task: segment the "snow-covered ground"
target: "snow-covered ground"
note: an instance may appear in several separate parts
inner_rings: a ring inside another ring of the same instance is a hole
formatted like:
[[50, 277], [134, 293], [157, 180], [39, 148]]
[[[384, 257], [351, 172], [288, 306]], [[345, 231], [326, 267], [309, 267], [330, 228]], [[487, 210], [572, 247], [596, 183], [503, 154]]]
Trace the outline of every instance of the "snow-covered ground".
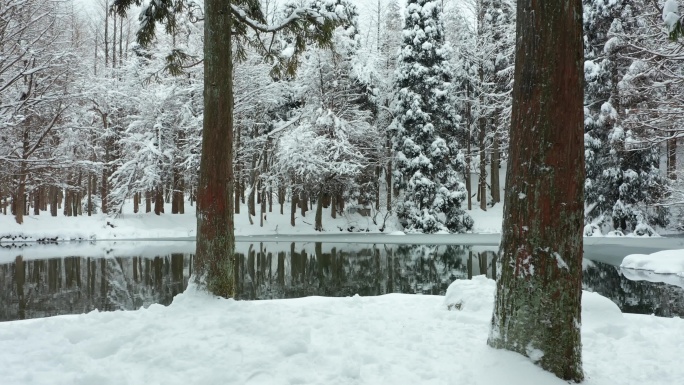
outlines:
[[[17, 225], [12, 215], [0, 215], [0, 241], [5, 241], [52, 239], [59, 241], [74, 240], [111, 240], [134, 239], [192, 238], [196, 237], [196, 226], [195, 207], [186, 203], [186, 214], [169, 214], [171, 210], [170, 203], [166, 205], [165, 214], [159, 215], [152, 213], [133, 213], [132, 202], [128, 202], [124, 207], [122, 216], [114, 217], [98, 214], [92, 216], [64, 217], [60, 211], [57, 217], [51, 217], [47, 211], [37, 215], [27, 215], [22, 225]], [[309, 210], [303, 218], [298, 210], [296, 218], [296, 226], [290, 226], [290, 202], [286, 202], [282, 216], [279, 206], [274, 206], [271, 213], [267, 212], [263, 227], [260, 226], [259, 216], [252, 217], [254, 224], [250, 224], [245, 205], [235, 219], [235, 232], [236, 236], [322, 234], [314, 230], [314, 211]], [[357, 213], [348, 213], [333, 219], [329, 211], [325, 209], [323, 223], [325, 234], [383, 233], [387, 234], [396, 233], [401, 227], [391, 215], [385, 221], [382, 212], [375, 216], [362, 216]], [[488, 234], [501, 233], [502, 203], [485, 211], [475, 208], [470, 213], [475, 221], [474, 233]]]
[[[271, 384], [452, 384], [561, 385], [565, 383], [533, 365], [528, 359], [514, 353], [490, 349], [486, 344], [495, 284], [481, 276], [472, 281], [456, 281], [447, 299], [453, 300], [453, 291], [461, 292], [462, 310], [448, 311], [444, 297], [394, 294], [376, 297], [325, 298], [319, 297], [266, 301], [238, 301], [213, 298], [191, 287], [168, 307], [155, 305], [137, 311], [96, 313], [0, 323], [0, 364], [3, 384], [98, 384]], [[622, 314], [611, 301], [597, 294], [585, 292], [583, 298], [583, 358], [587, 385], [678, 384], [684, 377], [680, 356], [684, 348], [684, 319]]]

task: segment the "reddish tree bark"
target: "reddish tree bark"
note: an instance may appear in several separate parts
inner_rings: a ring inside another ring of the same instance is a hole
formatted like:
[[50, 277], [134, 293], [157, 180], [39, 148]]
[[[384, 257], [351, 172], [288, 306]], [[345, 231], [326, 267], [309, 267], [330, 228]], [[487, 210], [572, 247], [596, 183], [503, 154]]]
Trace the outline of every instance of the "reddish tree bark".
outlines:
[[233, 276], [234, 266], [233, 256], [235, 244], [234, 233], [234, 210], [233, 203], [234, 183], [232, 159], [233, 155], [233, 98], [231, 21], [230, 1], [220, 0], [205, 0], [204, 114], [201, 156], [197, 194], [197, 242], [195, 260], [195, 276], [198, 283], [206, 284], [209, 291], [216, 295], [230, 297], [234, 294], [235, 284]]
[[583, 380], [580, 333], [581, 311], [582, 247], [584, 161], [583, 146], [583, 75], [582, 4], [580, 0], [519, 0], [517, 6], [517, 47], [513, 101], [509, 168], [507, 173], [503, 230], [500, 257], [501, 274], [498, 281], [489, 345], [518, 352], [531, 358], [541, 367], [566, 380], [578, 382]]

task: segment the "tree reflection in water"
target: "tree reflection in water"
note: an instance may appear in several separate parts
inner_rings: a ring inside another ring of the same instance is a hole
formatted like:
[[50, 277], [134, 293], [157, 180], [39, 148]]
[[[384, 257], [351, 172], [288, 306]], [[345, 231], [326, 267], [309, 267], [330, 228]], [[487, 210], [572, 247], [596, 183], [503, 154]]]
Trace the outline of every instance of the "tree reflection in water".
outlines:
[[[475, 275], [484, 274], [491, 278], [496, 276], [496, 247], [452, 245], [416, 245], [304, 243], [263, 242], [254, 244], [239, 243], [236, 250], [238, 299], [270, 299], [309, 296], [369, 296], [390, 293], [430, 294], [437, 295], [444, 294], [449, 284], [456, 279], [468, 279]], [[155, 303], [169, 305], [174, 296], [184, 290], [192, 273], [192, 255], [179, 253], [153, 257], [75, 257], [44, 259], [32, 259], [19, 256], [11, 263], [0, 264], [0, 321], [82, 313], [97, 309], [102, 311], [135, 309]], [[621, 275], [617, 267], [585, 260], [584, 289], [597, 292], [613, 300], [623, 311], [668, 316], [684, 316], [684, 289], [666, 284], [630, 281]], [[21, 255], [30, 255], [29, 251], [23, 250]]]

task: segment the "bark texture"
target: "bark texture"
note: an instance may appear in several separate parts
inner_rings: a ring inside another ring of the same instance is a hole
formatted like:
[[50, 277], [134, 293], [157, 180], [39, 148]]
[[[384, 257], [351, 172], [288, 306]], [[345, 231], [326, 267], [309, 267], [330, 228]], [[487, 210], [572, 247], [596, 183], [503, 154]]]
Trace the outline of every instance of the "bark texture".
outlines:
[[499, 254], [501, 274], [498, 280], [492, 327], [488, 342], [491, 346], [515, 351], [529, 357], [544, 369], [565, 380], [579, 382], [583, 380], [580, 339], [584, 157], [583, 150], [583, 84], [582, 5], [580, 0], [519, 0], [517, 6], [517, 43], [511, 131], [511, 154], [507, 177], [502, 241]]
[[233, 185], [234, 181], [232, 165], [233, 105], [231, 24], [230, 1], [220, 0], [205, 0], [205, 41], [204, 117], [199, 182], [197, 194], [197, 243], [195, 259], [196, 280], [200, 284], [204, 284], [211, 293], [225, 297], [233, 297], [235, 289], [233, 253], [235, 245], [234, 229]]

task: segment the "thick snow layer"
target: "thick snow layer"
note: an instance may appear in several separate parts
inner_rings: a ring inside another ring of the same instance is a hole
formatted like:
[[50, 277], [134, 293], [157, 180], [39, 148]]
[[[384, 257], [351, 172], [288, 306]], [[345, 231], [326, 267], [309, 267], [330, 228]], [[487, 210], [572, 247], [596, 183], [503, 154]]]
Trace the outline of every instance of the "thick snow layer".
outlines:
[[633, 254], [625, 257], [620, 267], [623, 269], [643, 270], [658, 274], [675, 274], [684, 277], [684, 249], [678, 250], [664, 250], [647, 255], [643, 254]]
[[[486, 343], [491, 315], [494, 283], [481, 277], [469, 282], [457, 281], [449, 293], [461, 291], [462, 310], [447, 311], [443, 297], [392, 294], [378, 297], [316, 298], [243, 302], [213, 298], [191, 287], [168, 307], [157, 305], [139, 311], [99, 313], [0, 323], [0, 367], [4, 368], [1, 382], [8, 384], [190, 384], [453, 384], [562, 385], [566, 383], [540, 369], [521, 355], [488, 347]], [[583, 319], [582, 330], [584, 367], [588, 385], [676, 384], [684, 377], [679, 355], [684, 348], [684, 320], [622, 314], [609, 299], [585, 291], [583, 299]]]

